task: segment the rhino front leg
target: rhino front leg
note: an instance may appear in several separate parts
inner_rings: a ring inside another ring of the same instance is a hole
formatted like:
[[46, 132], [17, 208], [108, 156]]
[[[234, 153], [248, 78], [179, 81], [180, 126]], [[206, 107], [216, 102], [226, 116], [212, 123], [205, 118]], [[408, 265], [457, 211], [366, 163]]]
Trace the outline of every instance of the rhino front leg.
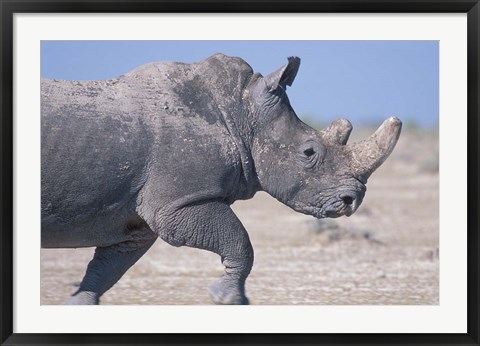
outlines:
[[246, 230], [228, 205], [222, 202], [214, 201], [200, 204], [184, 207], [171, 216], [161, 232], [160, 237], [174, 246], [187, 246], [211, 251], [220, 255], [225, 269], [225, 274], [209, 287], [209, 293], [215, 304], [250, 304], [245, 294], [245, 281], [251, 270], [253, 263], [253, 250]]
[[157, 238], [151, 230], [149, 236], [141, 239], [132, 240], [105, 247], [97, 247], [93, 258], [88, 265], [87, 270], [78, 290], [64, 302], [68, 305], [88, 305], [99, 304], [99, 298], [119, 280], [123, 275], [153, 244]]

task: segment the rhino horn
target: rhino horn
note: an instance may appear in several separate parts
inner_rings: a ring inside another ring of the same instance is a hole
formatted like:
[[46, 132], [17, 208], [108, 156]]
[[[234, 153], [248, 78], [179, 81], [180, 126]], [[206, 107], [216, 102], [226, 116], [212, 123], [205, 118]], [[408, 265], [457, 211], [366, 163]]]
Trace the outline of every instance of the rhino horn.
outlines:
[[349, 146], [352, 154], [352, 158], [353, 172], [360, 180], [365, 182], [368, 178], [387, 158], [393, 150], [396, 144], [400, 134], [402, 125], [401, 121], [395, 117], [389, 117], [376, 131], [376, 132], [367, 139], [353, 144]]
[[333, 121], [327, 128], [320, 130], [320, 134], [325, 141], [331, 144], [341, 145], [345, 145], [348, 140], [353, 127], [351, 123], [346, 119], [340, 119]]

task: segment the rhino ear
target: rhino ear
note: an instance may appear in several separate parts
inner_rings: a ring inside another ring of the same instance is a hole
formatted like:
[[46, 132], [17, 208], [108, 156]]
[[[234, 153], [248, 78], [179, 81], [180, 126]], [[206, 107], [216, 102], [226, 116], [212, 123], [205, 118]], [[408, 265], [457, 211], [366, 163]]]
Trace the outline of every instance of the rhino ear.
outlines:
[[296, 57], [288, 57], [288, 63], [284, 66], [276, 71], [270, 74], [265, 77], [266, 84], [269, 91], [274, 91], [280, 86], [285, 90], [287, 86], [291, 86], [300, 66], [300, 58]]

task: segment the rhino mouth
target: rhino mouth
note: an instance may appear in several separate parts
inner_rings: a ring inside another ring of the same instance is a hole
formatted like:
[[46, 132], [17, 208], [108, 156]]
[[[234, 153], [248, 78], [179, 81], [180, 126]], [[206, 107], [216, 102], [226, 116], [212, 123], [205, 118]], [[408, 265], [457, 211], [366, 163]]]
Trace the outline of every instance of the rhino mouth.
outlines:
[[[324, 213], [325, 217], [332, 218], [336, 218], [344, 215], [348, 217], [352, 215], [356, 210], [357, 208], [353, 206], [344, 204], [335, 208], [327, 208]], [[338, 203], [341, 204], [341, 202]]]
[[347, 206], [345, 207], [343, 207], [337, 210], [333, 210], [329, 209], [325, 211], [325, 217], [330, 218], [336, 218], [344, 215], [348, 217], [352, 215], [355, 211], [355, 209], [351, 207]]
[[329, 199], [325, 203], [318, 205], [310, 205], [298, 202], [294, 205], [294, 209], [305, 214], [313, 216], [320, 219], [323, 218], [337, 218], [345, 215], [345, 216], [349, 217], [357, 210], [361, 203], [363, 198], [363, 194], [352, 192], [345, 192]]
[[351, 192], [342, 193], [332, 201], [330, 201], [325, 209], [326, 211], [325, 213], [327, 217], [333, 218], [345, 215], [345, 216], [349, 217], [357, 210], [361, 203], [363, 198], [363, 193]]

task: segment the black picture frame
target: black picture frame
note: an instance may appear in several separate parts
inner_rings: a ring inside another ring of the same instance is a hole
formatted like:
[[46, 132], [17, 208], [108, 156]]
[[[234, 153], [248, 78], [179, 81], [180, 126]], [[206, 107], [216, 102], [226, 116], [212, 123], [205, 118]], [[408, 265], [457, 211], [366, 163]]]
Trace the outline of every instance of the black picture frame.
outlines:
[[[342, 345], [353, 344], [458, 345], [479, 345], [479, 236], [479, 216], [477, 200], [480, 194], [478, 182], [479, 116], [480, 81], [479, 60], [480, 5], [478, 0], [400, 0], [396, 1], [376, 0], [363, 1], [345, 0], [300, 0], [296, 1], [244, 0], [203, 0], [199, 1], [165, 0], [136, 1], [80, 0], [73, 2], [65, 0], [50, 0], [28, 1], [0, 0], [1, 22], [2, 31], [0, 60], [1, 66], [0, 74], [1, 86], [0, 101], [2, 114], [0, 127], [1, 149], [0, 193], [1, 197], [0, 215], [1, 225], [0, 237], [1, 255], [0, 278], [0, 339], [3, 345], [64, 345], [68, 344], [83, 345], [112, 345], [227, 344], [323, 344]], [[248, 13], [316, 13], [467, 13], [468, 47], [468, 209], [468, 297], [467, 333], [463, 334], [23, 334], [13, 333], [13, 225], [13, 151], [13, 17], [15, 13], [81, 13], [140, 13], [144, 12], [175, 13], [225, 13], [229, 12]]]

